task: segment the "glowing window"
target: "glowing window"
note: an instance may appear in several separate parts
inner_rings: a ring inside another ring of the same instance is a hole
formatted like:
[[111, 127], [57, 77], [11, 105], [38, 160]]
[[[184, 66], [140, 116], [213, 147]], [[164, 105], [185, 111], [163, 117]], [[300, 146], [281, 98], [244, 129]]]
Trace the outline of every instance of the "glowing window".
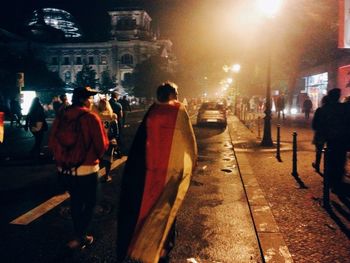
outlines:
[[105, 56], [101, 56], [100, 61], [101, 64], [107, 64], [107, 57]]

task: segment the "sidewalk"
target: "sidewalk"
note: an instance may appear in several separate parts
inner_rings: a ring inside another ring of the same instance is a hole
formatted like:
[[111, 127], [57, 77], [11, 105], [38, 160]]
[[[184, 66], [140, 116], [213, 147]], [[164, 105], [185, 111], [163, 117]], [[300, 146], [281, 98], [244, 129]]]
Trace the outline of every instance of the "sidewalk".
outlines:
[[[322, 190], [323, 178], [312, 170], [311, 164], [314, 160], [314, 147], [311, 143], [312, 133], [310, 126], [311, 120], [306, 121], [297, 117], [293, 117], [281, 122], [281, 138], [284, 149], [281, 153], [282, 163], [275, 158], [275, 149], [264, 149], [258, 145], [262, 139], [257, 139], [257, 129], [250, 130], [233, 115], [230, 130], [240, 171], [255, 225], [266, 262], [318, 262], [350, 262], [350, 243], [349, 238], [350, 222], [350, 205], [349, 198], [340, 199], [331, 193], [332, 211], [328, 213], [322, 206], [322, 200], [323, 194]], [[295, 130], [298, 134], [298, 175], [308, 188], [304, 189], [300, 188], [291, 174], [292, 170], [292, 134]], [[272, 129], [272, 135], [274, 142], [276, 137], [276, 123], [274, 119]]]

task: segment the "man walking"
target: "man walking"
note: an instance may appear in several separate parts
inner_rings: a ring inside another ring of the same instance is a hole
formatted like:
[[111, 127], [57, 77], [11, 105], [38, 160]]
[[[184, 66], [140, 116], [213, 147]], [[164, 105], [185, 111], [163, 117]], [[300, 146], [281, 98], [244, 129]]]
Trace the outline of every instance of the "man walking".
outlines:
[[168, 255], [174, 243], [175, 235], [175, 218], [189, 186], [192, 171], [196, 163], [197, 153], [197, 148], [193, 129], [188, 115], [184, 105], [177, 100], [177, 85], [169, 82], [158, 87], [157, 94], [157, 102], [152, 105], [146, 114], [138, 130], [128, 157], [123, 176], [121, 187], [121, 194], [118, 218], [117, 249], [118, 262], [129, 260], [133, 262], [145, 262], [149, 263], [168, 262]]
[[122, 99], [121, 99], [117, 101], [121, 104], [123, 113], [122, 121], [122, 125], [124, 128], [126, 124], [126, 120], [127, 112], [131, 112], [132, 111], [131, 108], [130, 104], [125, 95], [124, 97], [123, 95]]
[[71, 212], [75, 234], [75, 238], [67, 244], [70, 249], [81, 249], [93, 243], [93, 236], [87, 234], [88, 228], [93, 216], [93, 212], [96, 201], [97, 180], [99, 168], [99, 161], [108, 146], [108, 140], [102, 123], [100, 119], [97, 115], [90, 111], [93, 100], [93, 96], [98, 92], [87, 87], [78, 87], [73, 91], [72, 105], [62, 110], [56, 118], [53, 124], [49, 141], [49, 146], [53, 153], [56, 163], [58, 171], [67, 183], [68, 191], [70, 195], [70, 200]]
[[111, 98], [110, 98], [109, 102], [112, 108], [113, 112], [113, 113], [117, 114], [118, 118], [118, 124], [119, 132], [123, 131], [122, 130], [122, 123], [123, 113], [123, 109], [122, 105], [118, 102], [119, 97], [119, 93], [115, 91], [114, 90], [111, 94]]

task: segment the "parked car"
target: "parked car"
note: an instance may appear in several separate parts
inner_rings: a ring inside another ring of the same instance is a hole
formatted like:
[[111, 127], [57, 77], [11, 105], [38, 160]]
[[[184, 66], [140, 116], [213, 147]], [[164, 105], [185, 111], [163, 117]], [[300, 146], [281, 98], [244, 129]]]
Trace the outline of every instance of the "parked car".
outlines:
[[203, 102], [198, 111], [197, 120], [197, 125], [210, 124], [220, 125], [221, 126], [226, 127], [227, 123], [226, 111], [226, 107], [223, 103], [213, 102]]

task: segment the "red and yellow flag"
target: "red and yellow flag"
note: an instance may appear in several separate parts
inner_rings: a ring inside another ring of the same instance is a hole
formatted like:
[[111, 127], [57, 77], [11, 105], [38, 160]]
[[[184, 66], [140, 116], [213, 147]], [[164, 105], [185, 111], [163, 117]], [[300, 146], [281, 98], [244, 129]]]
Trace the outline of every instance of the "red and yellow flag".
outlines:
[[3, 143], [4, 139], [4, 119], [5, 115], [4, 112], [0, 112], [0, 143]]
[[126, 257], [144, 263], [157, 263], [170, 229], [172, 226], [179, 208], [189, 187], [192, 170], [195, 164], [197, 155], [197, 148], [193, 130], [187, 113], [183, 104], [177, 102], [172, 104], [154, 104], [147, 113], [135, 137], [124, 172], [121, 188], [121, 196], [118, 220], [117, 247], [117, 254], [120, 261]]

